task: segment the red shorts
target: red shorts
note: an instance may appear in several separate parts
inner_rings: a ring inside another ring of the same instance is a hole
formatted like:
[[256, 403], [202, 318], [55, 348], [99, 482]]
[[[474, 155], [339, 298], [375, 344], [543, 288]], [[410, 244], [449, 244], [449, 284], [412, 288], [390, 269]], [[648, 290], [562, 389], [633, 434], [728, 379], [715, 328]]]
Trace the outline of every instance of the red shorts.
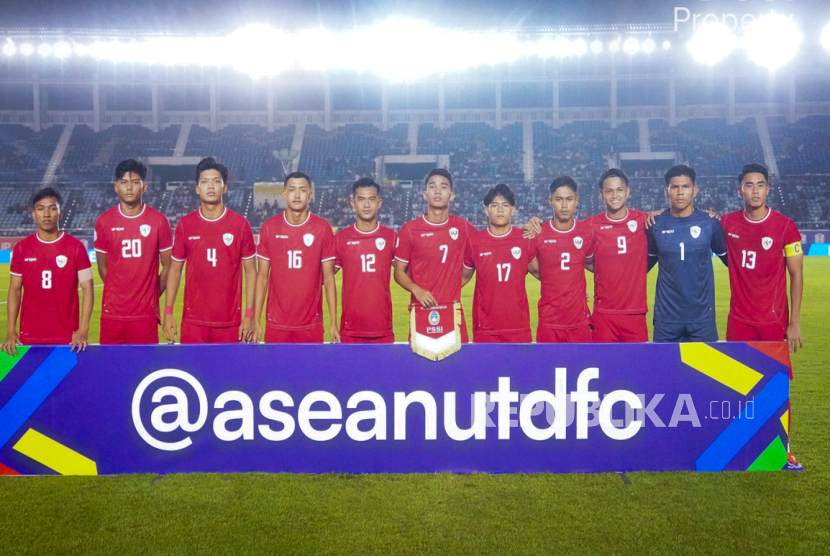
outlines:
[[180, 344], [207, 344], [230, 343], [239, 343], [239, 326], [224, 327], [220, 328], [210, 327], [192, 324], [187, 322], [182, 322], [180, 340]]
[[159, 344], [158, 322], [155, 318], [139, 320], [118, 320], [101, 318], [100, 327], [100, 339], [99, 341], [101, 345], [119, 344]]
[[548, 328], [540, 325], [537, 329], [536, 343], [590, 343], [592, 339], [591, 327], [588, 323], [574, 327]]
[[320, 344], [324, 342], [324, 330], [321, 323], [319, 326], [308, 329], [280, 329], [266, 326], [264, 337], [264, 343], [291, 343], [314, 344]]
[[478, 332], [474, 332], [473, 343], [532, 343], [532, 335], [530, 329], [524, 331], [495, 334], [490, 334]]
[[631, 314], [603, 313], [592, 314], [591, 321], [593, 328], [593, 343], [617, 343], [648, 342], [648, 328], [645, 314]]
[[387, 336], [377, 337], [360, 337], [348, 335], [344, 333], [341, 333], [341, 343], [394, 343], [395, 339], [394, 334], [391, 334]]
[[730, 313], [727, 322], [726, 341], [779, 341], [786, 340], [786, 327], [779, 323], [751, 324], [747, 324], [734, 319]]

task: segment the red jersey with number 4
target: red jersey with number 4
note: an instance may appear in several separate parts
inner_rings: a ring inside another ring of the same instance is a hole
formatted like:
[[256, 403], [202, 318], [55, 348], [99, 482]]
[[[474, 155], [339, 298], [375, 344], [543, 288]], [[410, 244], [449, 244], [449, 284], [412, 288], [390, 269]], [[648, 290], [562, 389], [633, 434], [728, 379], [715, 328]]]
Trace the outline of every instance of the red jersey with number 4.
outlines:
[[160, 253], [172, 249], [172, 231], [168, 220], [158, 211], [145, 205], [137, 216], [125, 216], [118, 204], [99, 216], [96, 220], [94, 246], [96, 252], [106, 254], [107, 260], [107, 269], [102, 299], [102, 318], [117, 320], [139, 320], [159, 318], [159, 277]]
[[221, 328], [240, 325], [242, 316], [242, 260], [253, 258], [257, 253], [251, 226], [245, 218], [226, 207], [221, 216], [213, 220], [206, 219], [199, 209], [183, 217], [176, 226], [172, 256], [178, 262], [186, 261], [185, 270], [184, 306], [182, 320], [198, 326]]
[[645, 226], [648, 215], [639, 211], [628, 209], [627, 217], [619, 220], [611, 220], [605, 212], [585, 220], [585, 224], [590, 225], [594, 234], [594, 300], [593, 313], [644, 314], [648, 312], [647, 295], [647, 271], [648, 247]]
[[769, 324], [779, 322], [786, 327], [789, 320], [787, 285], [786, 257], [801, 254], [801, 235], [793, 220], [769, 208], [767, 216], [760, 221], [752, 221], [746, 218], [743, 210], [724, 215], [721, 220], [726, 236], [731, 294], [730, 305], [730, 317], [745, 324]]
[[62, 231], [58, 239], [50, 242], [43, 241], [34, 233], [16, 244], [13, 250], [10, 268], [10, 274], [22, 277], [23, 292], [20, 319], [20, 339], [23, 344], [46, 343], [62, 344], [70, 343], [72, 334], [79, 329], [79, 285], [78, 272], [92, 267], [88, 253], [82, 242]]
[[533, 252], [532, 257], [537, 256], [541, 278], [541, 297], [538, 305], [539, 325], [548, 328], [574, 327], [587, 324], [590, 314], [588, 310], [585, 270], [586, 260], [593, 256], [593, 231], [588, 223], [576, 221], [569, 231], [561, 231], [554, 228], [552, 220], [542, 225], [542, 233], [536, 235], [532, 244]]
[[[471, 223], [461, 217], [450, 215], [444, 223], [434, 224], [428, 221], [425, 215], [404, 224], [399, 233], [399, 240], [394, 259], [408, 264], [408, 273], [412, 281], [420, 287], [430, 292], [439, 304], [450, 304], [460, 300], [464, 256], [468, 239], [478, 231]], [[411, 298], [411, 304], [418, 304], [414, 294]]]
[[529, 263], [533, 260], [531, 245], [532, 240], [523, 238], [523, 230], [513, 227], [510, 232], [500, 236], [494, 236], [488, 228], [472, 235], [466, 251], [464, 267], [476, 270], [476, 277], [473, 307], [473, 330], [480, 335], [495, 335], [530, 331], [529, 309], [525, 283]]
[[379, 224], [372, 232], [362, 232], [354, 225], [340, 231], [335, 235], [336, 253], [336, 268], [342, 269], [343, 274], [342, 297], [342, 310], [340, 326], [341, 333], [356, 337], [369, 338], [385, 337], [393, 334], [391, 293], [390, 288], [392, 262], [394, 258], [397, 234], [392, 230]]
[[270, 262], [270, 272], [266, 316], [266, 326], [284, 330], [305, 330], [317, 327], [322, 323], [322, 286], [323, 282], [322, 263], [335, 260], [334, 236], [330, 225], [323, 219], [309, 212], [305, 221], [299, 225], [288, 224], [283, 212], [269, 219], [261, 227], [257, 256]]

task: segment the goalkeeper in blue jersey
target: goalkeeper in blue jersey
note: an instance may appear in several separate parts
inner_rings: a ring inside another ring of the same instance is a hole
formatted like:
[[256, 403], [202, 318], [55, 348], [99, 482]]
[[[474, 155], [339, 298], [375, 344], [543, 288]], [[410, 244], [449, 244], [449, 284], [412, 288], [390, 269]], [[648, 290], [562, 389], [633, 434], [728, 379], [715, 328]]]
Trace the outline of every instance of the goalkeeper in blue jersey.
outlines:
[[656, 217], [652, 226], [647, 230], [649, 269], [659, 263], [654, 309], [654, 326], [653, 341], [658, 342], [713, 342], [718, 340], [715, 312], [715, 290], [712, 257], [713, 252], [727, 265], [725, 234], [720, 222], [705, 212], [694, 207], [694, 199], [697, 194], [695, 183], [696, 172], [688, 166], [679, 165], [672, 168], [665, 174], [666, 196], [670, 203], [670, 211]]

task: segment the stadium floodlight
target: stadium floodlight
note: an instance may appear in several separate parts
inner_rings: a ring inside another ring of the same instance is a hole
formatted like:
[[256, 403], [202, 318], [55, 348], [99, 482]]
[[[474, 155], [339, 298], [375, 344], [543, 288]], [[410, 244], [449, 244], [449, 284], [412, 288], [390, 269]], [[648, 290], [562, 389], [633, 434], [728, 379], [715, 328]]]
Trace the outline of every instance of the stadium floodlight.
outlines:
[[72, 47], [66, 42], [63, 41], [56, 44], [54, 48], [54, 53], [56, 57], [60, 59], [64, 59], [68, 57], [72, 54]]
[[652, 53], [655, 49], [655, 44], [653, 40], [649, 38], [642, 42], [642, 50], [647, 54], [648, 54]]
[[830, 22], [823, 29], [821, 35], [821, 42], [823, 46], [826, 50], [830, 51]]
[[84, 56], [88, 54], [89, 54], [89, 49], [86, 45], [82, 44], [76, 44], [74, 47], [74, 51], [76, 55], [80, 56]]
[[33, 54], [35, 50], [33, 45], [29, 43], [23, 43], [25, 44], [21, 45], [20, 51], [24, 56], [28, 56]]
[[594, 40], [591, 44], [591, 49], [594, 54], [598, 54], [602, 52], [603, 50], [603, 46], [602, 42], [598, 40]]
[[671, 43], [667, 40], [665, 40], [662, 44], [663, 51], [664, 50], [669, 50], [671, 47]]
[[254, 24], [239, 29], [231, 34], [227, 40], [227, 51], [235, 68], [255, 78], [270, 78], [278, 75], [289, 68], [289, 58], [279, 55], [293, 42], [280, 31], [276, 30], [265, 24]]
[[580, 37], [571, 43], [571, 52], [576, 56], [580, 57], [587, 53], [588, 49], [588, 46], [585, 40]]
[[44, 43], [45, 44], [41, 44], [38, 48], [37, 51], [40, 56], [46, 57], [52, 54], [52, 47], [48, 44]]
[[746, 29], [743, 44], [749, 58], [754, 62], [773, 71], [781, 67], [794, 58], [798, 51], [803, 37], [795, 22], [782, 14], [770, 13], [762, 16], [753, 23]]
[[640, 49], [640, 42], [636, 38], [632, 37], [627, 39], [623, 45], [623, 50], [630, 55], [637, 53]]
[[3, 49], [3, 53], [7, 56], [11, 56], [15, 54], [16, 50], [16, 48], [13, 42], [9, 41], [4, 44]]
[[620, 48], [620, 40], [613, 40], [609, 45], [609, 51], [613, 53], [619, 52]]
[[733, 51], [737, 45], [737, 39], [726, 25], [719, 23], [708, 23], [701, 27], [692, 37], [687, 44], [687, 48], [695, 60], [711, 67], [727, 57]]

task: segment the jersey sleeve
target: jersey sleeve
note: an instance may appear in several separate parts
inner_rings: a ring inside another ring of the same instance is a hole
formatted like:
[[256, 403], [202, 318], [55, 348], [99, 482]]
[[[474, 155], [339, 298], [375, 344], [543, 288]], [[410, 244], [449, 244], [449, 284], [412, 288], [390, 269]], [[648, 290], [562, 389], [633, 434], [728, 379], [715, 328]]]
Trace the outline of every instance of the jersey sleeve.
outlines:
[[335, 249], [335, 268], [342, 268], [341, 251], [342, 249], [340, 245], [341, 243], [340, 238], [340, 234], [336, 234], [334, 237]]
[[21, 245], [21, 242], [18, 242], [13, 249], [12, 254], [10, 268], [10, 274], [16, 276], [22, 276], [23, 272], [22, 257], [23, 257]]
[[725, 234], [722, 224], [716, 219], [712, 219], [712, 233], [710, 246], [713, 253], [718, 256], [721, 257], [725, 255], [727, 251]]
[[182, 220], [181, 219], [177, 225], [173, 242], [172, 254], [172, 258], [177, 261], [182, 262], [187, 259], [187, 254], [185, 245], [186, 239], [186, 234]]
[[331, 227], [328, 223], [323, 223], [323, 227], [321, 253], [321, 262], [334, 261], [336, 257], [335, 242], [333, 231]]
[[596, 244], [596, 235], [594, 232], [593, 225], [590, 225], [588, 234], [589, 234], [586, 253], [587, 253], [586, 258], [587, 259], [593, 258], [595, 250]]
[[395, 259], [408, 264], [410, 261], [412, 248], [409, 230], [406, 224], [401, 229], [398, 238], [395, 254]]
[[531, 263], [538, 258], [538, 252], [536, 238], [531, 238], [533, 239], [528, 239], [528, 262]]
[[164, 252], [172, 249], [173, 245], [173, 238], [170, 223], [166, 217], [162, 216], [159, 223], [158, 244], [159, 252]]
[[468, 269], [475, 269], [473, 250], [472, 240], [469, 238], [465, 246], [463, 266]]
[[91, 263], [89, 255], [85, 246], [78, 240], [75, 252], [75, 264], [78, 271], [87, 269], [91, 268]]
[[271, 235], [269, 231], [269, 226], [267, 220], [260, 229], [260, 234], [259, 243], [256, 248], [256, 254], [258, 258], [268, 261], [270, 261], [271, 256], [269, 250], [270, 244], [269, 239]]
[[254, 238], [253, 232], [250, 224], [246, 219], [242, 223], [242, 229], [241, 256], [243, 260], [251, 259], [257, 255], [257, 247]]
[[801, 242], [801, 235], [796, 226], [791, 220], [787, 222], [784, 230], [783, 239], [785, 256], [790, 257], [798, 255], [803, 253]]
[[390, 239], [392, 247], [392, 251], [391, 253], [393, 262], [396, 255], [399, 241], [399, 236], [397, 232], [392, 231]]
[[96, 252], [107, 254], [108, 250], [107, 237], [105, 231], [105, 227], [102, 221], [102, 216], [99, 216], [96, 220], [94, 230], [94, 242], [93, 247]]
[[654, 226], [652, 225], [651, 227], [646, 229], [647, 244], [648, 248], [648, 253], [649, 257], [658, 257], [658, 249], [656, 240], [654, 236]]

